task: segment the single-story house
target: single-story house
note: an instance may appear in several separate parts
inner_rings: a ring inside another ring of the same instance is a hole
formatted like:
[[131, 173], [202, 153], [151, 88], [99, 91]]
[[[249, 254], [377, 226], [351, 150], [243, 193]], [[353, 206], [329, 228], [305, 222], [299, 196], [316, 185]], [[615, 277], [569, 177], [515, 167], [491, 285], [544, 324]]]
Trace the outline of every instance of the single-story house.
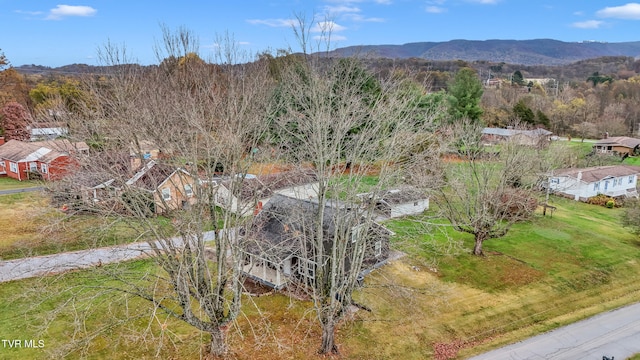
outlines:
[[318, 187], [317, 179], [314, 173], [303, 171], [288, 171], [268, 175], [258, 176], [251, 174], [246, 174], [243, 179], [237, 177], [233, 179], [229, 178], [218, 181], [218, 185], [215, 195], [214, 201], [219, 207], [227, 208], [234, 213], [244, 216], [255, 214], [269, 201], [270, 197], [276, 194], [282, 194], [293, 197], [302, 198], [313, 198], [317, 197]]
[[[250, 278], [271, 287], [278, 289], [282, 288], [290, 282], [303, 285], [314, 281], [319, 257], [314, 254], [313, 240], [318, 238], [316, 222], [316, 215], [321, 207], [316, 199], [298, 199], [276, 194], [269, 201], [253, 219], [251, 226], [243, 238], [244, 252], [243, 272]], [[346, 241], [349, 250], [359, 244], [364, 244], [364, 255], [363, 268], [358, 270], [361, 276], [384, 263], [389, 257], [389, 239], [392, 232], [374, 221], [365, 222], [357, 206], [349, 206], [336, 202], [326, 202], [322, 229], [322, 234], [325, 256], [329, 256], [336, 241]], [[346, 261], [345, 266], [350, 266], [350, 262]]]
[[27, 127], [30, 133], [30, 141], [40, 141], [51, 140], [68, 135], [68, 127], [63, 123], [58, 123], [52, 122], [46, 123], [39, 122], [31, 124]]
[[640, 167], [628, 165], [613, 165], [609, 166], [601, 166], [585, 168], [576, 168], [556, 170], [548, 176], [548, 185], [550, 190], [557, 194], [571, 198], [577, 201], [585, 201], [589, 198], [601, 194], [613, 197], [638, 197], [638, 193], [636, 188], [638, 176], [640, 172]]
[[593, 146], [594, 152], [598, 153], [602, 153], [618, 155], [634, 155], [640, 152], [640, 139], [633, 138], [624, 136], [618, 137], [607, 137], [603, 139], [597, 141]]
[[414, 187], [408, 186], [402, 186], [397, 188], [384, 191], [379, 194], [374, 194], [368, 193], [359, 195], [365, 203], [374, 200], [374, 211], [382, 218], [395, 218], [405, 216], [421, 214], [429, 208], [429, 197], [422, 191]]
[[83, 142], [73, 143], [67, 140], [54, 140], [38, 142], [26, 142], [15, 140], [10, 140], [5, 143], [3, 138], [0, 139], [0, 175], [9, 177], [20, 181], [30, 179], [57, 180], [71, 173], [78, 167], [78, 163], [74, 156], [81, 153], [88, 153], [89, 147]]
[[483, 143], [488, 145], [497, 144], [508, 140], [513, 141], [518, 144], [530, 146], [543, 147], [547, 146], [549, 143], [553, 133], [543, 128], [538, 128], [531, 130], [527, 130], [507, 128], [490, 128], [488, 127], [483, 129], [481, 139]]
[[196, 196], [193, 195], [196, 190], [196, 180], [186, 170], [158, 163], [152, 159], [142, 167], [133, 177], [126, 181], [122, 189], [125, 192], [138, 189], [152, 196], [153, 213], [159, 214], [174, 210], [187, 208], [196, 203]]
[[129, 153], [131, 170], [137, 170], [145, 163], [152, 160], [158, 160], [161, 156], [161, 152], [158, 146], [154, 142], [147, 140], [141, 140], [135, 143], [131, 143], [129, 147]]

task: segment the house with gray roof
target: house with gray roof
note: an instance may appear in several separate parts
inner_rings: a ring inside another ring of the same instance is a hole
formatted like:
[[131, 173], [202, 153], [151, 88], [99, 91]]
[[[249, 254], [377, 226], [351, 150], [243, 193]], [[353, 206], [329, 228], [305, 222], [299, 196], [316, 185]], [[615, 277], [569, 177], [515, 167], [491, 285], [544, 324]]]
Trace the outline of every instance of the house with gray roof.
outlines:
[[[244, 253], [243, 271], [249, 278], [276, 289], [284, 288], [288, 283], [305, 284], [311, 283], [315, 279], [318, 262], [327, 260], [335, 243], [346, 244], [348, 250], [358, 245], [360, 249], [364, 248], [363, 268], [358, 271], [362, 276], [372, 269], [382, 264], [388, 259], [390, 250], [389, 239], [392, 232], [374, 221], [366, 221], [360, 212], [359, 206], [347, 204], [336, 201], [328, 201], [325, 205], [322, 227], [317, 226], [317, 216], [320, 206], [317, 199], [301, 199], [275, 194], [253, 219], [251, 226], [243, 237]], [[321, 237], [325, 254], [316, 254], [314, 244]], [[344, 262], [347, 267], [351, 265], [348, 259]]]
[[221, 179], [216, 181], [217, 187], [214, 197], [214, 200], [217, 205], [239, 215], [246, 216], [256, 214], [269, 200], [274, 194], [281, 194], [296, 198], [316, 198], [319, 186], [315, 172], [304, 171], [289, 171], [258, 176], [251, 174], [239, 175], [234, 178]]
[[489, 145], [494, 145], [506, 141], [513, 141], [518, 144], [539, 147], [546, 147], [549, 143], [553, 133], [543, 128], [538, 128], [530, 130], [507, 128], [492, 128], [488, 127], [483, 129], [482, 134], [482, 143]]
[[365, 204], [372, 204], [375, 211], [381, 219], [387, 219], [420, 214], [429, 208], [429, 197], [421, 190], [411, 186], [405, 185], [399, 187], [382, 191], [379, 193], [367, 193], [358, 195]]

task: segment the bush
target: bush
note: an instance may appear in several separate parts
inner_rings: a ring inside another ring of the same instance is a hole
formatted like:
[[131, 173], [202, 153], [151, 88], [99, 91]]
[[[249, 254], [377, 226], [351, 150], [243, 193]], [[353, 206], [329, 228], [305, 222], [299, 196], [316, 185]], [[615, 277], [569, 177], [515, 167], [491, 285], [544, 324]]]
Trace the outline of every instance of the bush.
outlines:
[[511, 221], [519, 221], [528, 219], [536, 209], [538, 205], [538, 200], [527, 191], [513, 188], [510, 188], [494, 197], [492, 206], [494, 212]]
[[617, 202], [614, 198], [601, 194], [598, 195], [587, 199], [587, 203], [590, 204], [602, 206], [609, 208], [619, 207], [622, 205], [622, 201], [618, 200]]

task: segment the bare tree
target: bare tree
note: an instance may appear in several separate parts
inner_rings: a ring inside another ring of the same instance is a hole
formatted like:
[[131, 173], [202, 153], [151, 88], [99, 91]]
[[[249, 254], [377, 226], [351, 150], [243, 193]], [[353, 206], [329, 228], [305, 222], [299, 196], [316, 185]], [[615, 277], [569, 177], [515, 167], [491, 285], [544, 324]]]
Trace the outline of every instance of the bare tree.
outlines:
[[453, 140], [451, 147], [460, 157], [460, 161], [445, 165], [446, 183], [436, 189], [436, 200], [443, 217], [449, 220], [453, 228], [457, 231], [473, 234], [475, 243], [472, 254], [483, 255], [482, 245], [485, 241], [506, 235], [512, 225], [517, 222], [528, 218], [537, 207], [537, 201], [530, 193], [536, 176], [530, 170], [538, 168], [535, 164], [537, 156], [534, 149], [521, 144], [516, 139], [504, 141], [494, 152], [485, 150], [481, 143], [481, 127], [466, 121], [452, 127], [449, 134]]
[[[225, 329], [240, 313], [243, 276], [240, 264], [241, 250], [235, 238], [237, 231], [245, 222], [231, 206], [232, 196], [218, 197], [219, 181], [224, 181], [231, 194], [241, 194], [252, 159], [249, 151], [256, 146], [266, 130], [265, 115], [271, 87], [263, 62], [253, 62], [237, 48], [234, 40], [228, 35], [219, 39], [216, 57], [209, 62], [199, 58], [197, 38], [185, 28], [174, 32], [163, 28], [163, 45], [157, 48], [160, 66], [143, 67], [131, 63], [124, 49], [109, 43], [100, 54], [109, 71], [86, 80], [86, 89], [93, 99], [81, 115], [70, 120], [73, 137], [92, 144], [92, 152], [80, 159], [80, 171], [57, 189], [54, 194], [66, 201], [74, 200], [69, 213], [90, 212], [132, 221], [141, 227], [141, 238], [149, 244], [151, 256], [162, 270], [155, 275], [132, 281], [127, 274], [111, 274], [121, 280], [119, 290], [147, 300], [156, 308], [210, 335], [209, 354], [220, 356], [226, 353]], [[169, 225], [157, 221], [158, 214], [171, 220]], [[208, 250], [208, 240], [213, 246], [213, 251]]]
[[[418, 108], [418, 103], [401, 78], [380, 79], [370, 74], [356, 58], [328, 59], [321, 55], [309, 53], [308, 37], [298, 35], [305, 52], [279, 72], [278, 94], [274, 103], [272, 130], [276, 143], [287, 162], [301, 166], [314, 173], [318, 181], [315, 205], [304, 225], [306, 238], [300, 251], [309, 259], [312, 267], [305, 284], [313, 301], [318, 320], [322, 328], [322, 339], [319, 352], [323, 354], [337, 353], [334, 331], [352, 303], [351, 296], [363, 269], [366, 255], [370, 250], [369, 234], [376, 229], [373, 205], [361, 205], [362, 179], [373, 173], [377, 181], [367, 190], [374, 195], [401, 180], [402, 171], [411, 161], [410, 152], [432, 134], [428, 132], [435, 114]], [[304, 19], [300, 19], [299, 31], [305, 34], [306, 29]], [[324, 41], [318, 47], [325, 47]]]

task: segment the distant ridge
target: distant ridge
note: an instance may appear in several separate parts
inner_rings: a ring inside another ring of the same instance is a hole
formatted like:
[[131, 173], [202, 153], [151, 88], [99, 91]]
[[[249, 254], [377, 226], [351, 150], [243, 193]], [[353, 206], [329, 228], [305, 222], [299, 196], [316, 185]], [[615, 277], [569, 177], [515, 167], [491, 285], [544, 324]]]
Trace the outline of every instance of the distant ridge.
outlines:
[[437, 61], [443, 60], [486, 61], [528, 65], [563, 65], [582, 60], [608, 56], [623, 56], [636, 58], [640, 57], [640, 41], [612, 43], [590, 41], [580, 42], [566, 42], [549, 39], [529, 40], [453, 40], [445, 42], [418, 42], [399, 45], [373, 45], [353, 46], [338, 48], [327, 55], [341, 57], [356, 55], [394, 59], [420, 58]]

